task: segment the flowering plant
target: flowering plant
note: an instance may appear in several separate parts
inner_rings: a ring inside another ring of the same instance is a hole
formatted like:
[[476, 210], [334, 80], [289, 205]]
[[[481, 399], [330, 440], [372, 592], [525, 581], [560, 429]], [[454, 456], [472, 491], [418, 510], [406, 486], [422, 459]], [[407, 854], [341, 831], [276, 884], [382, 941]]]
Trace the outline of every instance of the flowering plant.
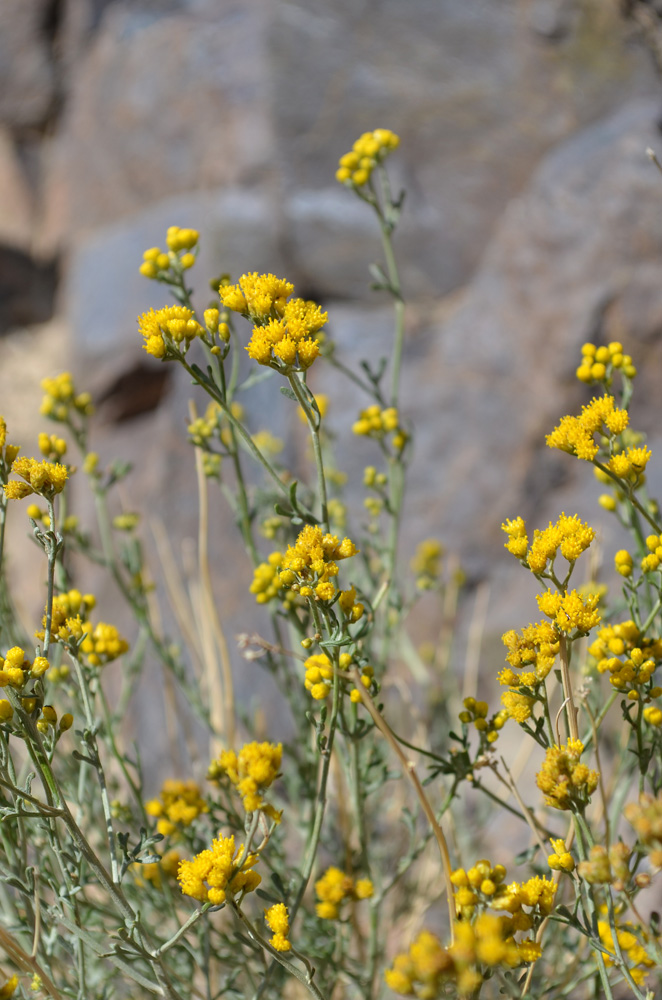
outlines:
[[[404, 199], [393, 196], [385, 163], [399, 142], [388, 129], [365, 133], [341, 159], [336, 177], [376, 215], [385, 261], [372, 270], [395, 309], [390, 364], [344, 365], [320, 305], [297, 298], [289, 281], [259, 272], [216, 283], [213, 304], [197, 311], [186, 276], [197, 260], [199, 233], [172, 226], [166, 244], [146, 250], [140, 272], [170, 289], [175, 302], [138, 318], [146, 352], [163, 363], [180, 364], [207, 399], [203, 417], [193, 404], [188, 429], [198, 471], [200, 533], [193, 598], [171, 572], [166, 573], [180, 645], [162, 630], [135, 512], [112, 513], [116, 486], [129, 471], [120, 461], [105, 466], [89, 445], [93, 405], [67, 372], [46, 380], [42, 412], [63, 434], [39, 434], [39, 458], [22, 457], [0, 420], [0, 650], [0, 811], [4, 861], [0, 884], [1, 997], [105, 998], [336, 997], [535, 997], [652, 996], [662, 959], [653, 888], [662, 862], [662, 688], [655, 679], [662, 656], [662, 523], [644, 484], [650, 451], [628, 424], [635, 366], [620, 344], [584, 345], [578, 378], [598, 391], [578, 416], [564, 416], [546, 443], [592, 465], [606, 491], [598, 502], [632, 533], [633, 548], [615, 553], [624, 599], [610, 598], [592, 574], [578, 587], [576, 573], [595, 539], [595, 529], [570, 514], [532, 532], [520, 515], [505, 521], [506, 548], [538, 584], [541, 621], [505, 632], [500, 705], [458, 694], [451, 641], [462, 575], [436, 539], [422, 540], [407, 574], [398, 553], [404, 490], [414, 436], [398, 398], [404, 337], [404, 302], [392, 240]], [[230, 655], [207, 558], [209, 489], [219, 485], [231, 505], [254, 577], [250, 587], [264, 632], [239, 637], [239, 650], [270, 673], [289, 708], [289, 727], [279, 742], [236, 704]], [[136, 680], [157, 661], [166, 690], [178, 689], [174, 713], [192, 750], [190, 765], [148, 798], [141, 761], [127, 746], [122, 723]], [[313, 365], [349, 378], [365, 397], [352, 428], [373, 459], [364, 471], [365, 519], [346, 507], [327, 417], [334, 399], [313, 392], [308, 378]], [[2, 554], [8, 515], [25, 499], [33, 538], [43, 552], [46, 580], [42, 620], [25, 629], [15, 608]], [[270, 432], [254, 429], [244, 394], [263, 376], [274, 379], [309, 431], [311, 475], [299, 482], [278, 458], [282, 448]], [[96, 619], [96, 598], [75, 586], [73, 553], [103, 567], [135, 619], [130, 643], [116, 626]], [[505, 838], [488, 846], [494, 861], [477, 856], [484, 843], [463, 817], [486, 808], [523, 829], [530, 845], [512, 858]], [[432, 655], [414, 648], [406, 622], [412, 606], [425, 594], [438, 602], [442, 631]], [[522, 768], [496, 753], [504, 726], [519, 727], [538, 791], [521, 792]], [[82, 525], [71, 511], [70, 482], [84, 477], [94, 496], [97, 525]], [[405, 719], [384, 683], [396, 681], [409, 699]], [[209, 740], [204, 754], [185, 728], [192, 715]], [[103, 679], [109, 671], [121, 672], [122, 690], [111, 700]], [[429, 688], [426, 708], [408, 694], [415, 683]], [[265, 372], [240, 374], [245, 355]]]

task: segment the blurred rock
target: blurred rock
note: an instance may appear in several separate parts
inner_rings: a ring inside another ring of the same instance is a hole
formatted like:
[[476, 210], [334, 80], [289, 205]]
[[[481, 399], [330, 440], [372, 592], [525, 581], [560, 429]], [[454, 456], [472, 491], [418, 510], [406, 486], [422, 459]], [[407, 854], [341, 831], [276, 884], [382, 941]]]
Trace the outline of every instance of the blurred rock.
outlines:
[[49, 34], [49, 19], [54, 5], [52, 0], [2, 0], [0, 7], [0, 123], [15, 129], [42, 128], [51, 110], [55, 94], [55, 76]]
[[170, 13], [129, 3], [114, 3], [107, 8], [97, 37], [76, 69], [54, 156], [47, 200], [53, 204], [45, 226], [51, 240], [66, 240], [70, 236], [142, 211], [147, 205], [178, 193], [246, 183], [248, 187], [264, 181], [269, 166], [271, 125], [267, 111], [268, 84], [266, 76], [267, 57], [261, 6], [254, 0], [248, 3], [226, 2], [215, 13], [197, 9]]
[[640, 371], [633, 409], [633, 426], [649, 432], [659, 426], [662, 410], [659, 379], [662, 345], [658, 334], [662, 304], [662, 181], [645, 154], [646, 146], [659, 144], [656, 102], [636, 103], [562, 144], [544, 160], [527, 190], [508, 206], [460, 309], [431, 342], [421, 361], [406, 367], [406, 401], [418, 432], [418, 449], [426, 457], [411, 485], [413, 518], [426, 520], [432, 496], [436, 518], [453, 537], [463, 538], [475, 565], [486, 565], [500, 543], [499, 525], [504, 518], [558, 506], [557, 491], [591, 474], [583, 464], [545, 448], [544, 439], [564, 412], [577, 412], [589, 393], [574, 377], [583, 341], [606, 342], [616, 333], [635, 357]]
[[0, 334], [16, 328], [45, 322], [53, 316], [59, 269], [57, 261], [37, 261], [24, 251], [20, 249], [0, 245]]
[[568, 29], [563, 39], [551, 46], [532, 30], [518, 0], [495, 3], [491, 0], [408, 0], [386, 0], [378, 5], [352, 0], [331, 5], [325, 0], [280, 0], [274, 4], [272, 40], [273, 117], [280, 182], [288, 198], [283, 238], [291, 255], [293, 281], [317, 265], [316, 237], [322, 226], [328, 260], [317, 276], [336, 297], [360, 294], [365, 273], [365, 241], [374, 236], [370, 219], [365, 215], [361, 239], [351, 212], [341, 209], [333, 174], [336, 160], [364, 130], [382, 126], [394, 129], [403, 139], [393, 165], [395, 184], [407, 188], [407, 204], [400, 239], [405, 287], [411, 295], [440, 295], [466, 282], [481, 257], [486, 239], [508, 200], [523, 187], [543, 153], [560, 140], [636, 96], [658, 89], [644, 55], [626, 43], [616, 6], [593, 0], [554, 3], [554, 9]]
[[334, 180], [336, 160], [363, 130], [384, 124], [402, 134], [402, 148], [393, 159], [394, 184], [408, 188], [408, 204], [399, 238], [405, 285], [412, 295], [440, 295], [466, 282], [480, 258], [487, 237], [505, 202], [522, 187], [542, 154], [556, 142], [634, 96], [653, 92], [653, 73], [643, 53], [627, 43], [616, 9], [593, 0], [559, 0], [552, 9], [563, 24], [562, 37], [550, 46], [522, 16], [519, 0], [495, 4], [489, 0], [420, 0], [329, 4], [327, 0], [260, 0], [116, 2], [86, 18], [98, 24], [93, 43], [73, 61], [64, 85], [68, 98], [48, 174], [42, 243], [52, 248], [143, 211], [148, 206], [181, 192], [239, 189], [266, 202], [270, 227], [275, 226], [284, 266], [292, 280], [339, 299], [363, 294], [367, 250], [376, 235], [373, 221]]
[[18, 247], [29, 247], [32, 239], [34, 210], [33, 199], [12, 135], [7, 129], [0, 127], [0, 243]]

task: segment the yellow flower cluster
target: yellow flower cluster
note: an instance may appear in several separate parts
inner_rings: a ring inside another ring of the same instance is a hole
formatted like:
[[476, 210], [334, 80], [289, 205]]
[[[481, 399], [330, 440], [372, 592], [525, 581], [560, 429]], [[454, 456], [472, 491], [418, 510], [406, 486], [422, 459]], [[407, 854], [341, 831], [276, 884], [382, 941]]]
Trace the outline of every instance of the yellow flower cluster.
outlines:
[[548, 590], [542, 594], [538, 595], [536, 599], [541, 612], [554, 621], [558, 630], [564, 633], [575, 632], [586, 634], [599, 624], [602, 618], [597, 608], [600, 599], [598, 594], [589, 594], [584, 596], [576, 590], [564, 594], [560, 592]]
[[0, 699], [0, 724], [8, 722], [13, 718], [14, 712], [13, 707], [7, 699]]
[[444, 984], [450, 981], [456, 981], [456, 967], [449, 951], [444, 948], [437, 937], [427, 930], [423, 930], [411, 944], [408, 952], [398, 954], [394, 959], [392, 968], [385, 970], [384, 976], [387, 987], [404, 996], [415, 996], [425, 1000], [433, 1000], [440, 995]]
[[545, 621], [535, 624], [531, 624], [522, 629], [521, 634], [511, 630], [502, 635], [502, 641], [508, 650], [507, 661], [513, 668], [525, 668], [523, 674], [517, 674], [511, 669], [506, 668], [498, 674], [500, 684], [516, 688], [525, 687], [534, 690], [549, 675], [559, 650], [559, 636], [553, 625]]
[[614, 369], [620, 369], [630, 380], [636, 376], [637, 371], [632, 362], [631, 356], [623, 353], [623, 345], [619, 342], [612, 342], [605, 346], [596, 347], [593, 343], [588, 342], [582, 346], [582, 361], [575, 374], [579, 380], [587, 384], [594, 382], [603, 382], [607, 385], [611, 385], [611, 377]]
[[[333, 676], [333, 665], [326, 653], [309, 655], [304, 664], [305, 670], [304, 686], [315, 700], [324, 700], [330, 692]], [[370, 688], [373, 681], [374, 671], [371, 666], [362, 666], [361, 680], [365, 687]], [[339, 668], [345, 670], [352, 664], [352, 654], [344, 653], [339, 656]], [[350, 694], [351, 701], [358, 703], [361, 699], [359, 691], [355, 687]]]
[[289, 932], [289, 918], [288, 909], [282, 902], [271, 906], [264, 912], [265, 920], [273, 934], [270, 943], [275, 950], [282, 952], [291, 950], [291, 943], [288, 938]]
[[662, 688], [650, 686], [650, 681], [662, 657], [662, 639], [650, 640], [643, 638], [637, 626], [631, 619], [622, 623], [605, 626], [599, 630], [597, 638], [589, 647], [588, 652], [597, 661], [596, 666], [599, 673], [610, 673], [610, 684], [617, 689], [627, 693], [632, 700], [642, 699], [647, 702], [662, 695]]
[[58, 422], [67, 422], [72, 408], [82, 416], [90, 416], [95, 412], [89, 392], [76, 393], [72, 377], [69, 372], [64, 372], [54, 377], [42, 379], [41, 386], [45, 393], [40, 406], [40, 413]]
[[572, 809], [573, 804], [583, 808], [598, 785], [598, 772], [589, 769], [587, 765], [579, 761], [585, 747], [580, 740], [570, 738], [565, 746], [554, 745], [548, 748], [541, 770], [536, 776], [536, 784], [545, 796], [545, 803], [560, 810]]
[[455, 942], [449, 950], [457, 971], [457, 985], [461, 996], [469, 995], [477, 988], [484, 977], [478, 970], [478, 966], [489, 969], [496, 967], [514, 968], [524, 963], [535, 962], [541, 955], [541, 946], [531, 939], [516, 941], [513, 935], [515, 919], [482, 912], [473, 923], [459, 921], [455, 923]]
[[630, 879], [629, 861], [631, 856], [631, 849], [620, 840], [607, 848], [601, 845], [595, 845], [590, 849], [588, 859], [579, 863], [577, 870], [580, 877], [592, 884], [610, 884], [618, 891], [623, 889]]
[[498, 739], [499, 731], [505, 724], [509, 716], [507, 711], [499, 711], [489, 719], [487, 718], [489, 709], [487, 702], [477, 701], [472, 697], [466, 697], [463, 702], [464, 710], [460, 712], [458, 717], [463, 724], [473, 724], [476, 729], [485, 739], [487, 743], [493, 743]]
[[165, 836], [170, 836], [176, 833], [182, 828], [189, 827], [199, 815], [208, 812], [208, 806], [206, 802], [201, 796], [199, 787], [196, 782], [191, 780], [185, 781], [174, 779], [168, 779], [163, 783], [160, 798], [152, 799], [145, 803], [145, 809], [147, 814], [158, 819], [157, 826], [157, 831]]
[[640, 796], [638, 803], [632, 802], [627, 804], [624, 809], [625, 818], [634, 828], [637, 834], [639, 844], [649, 856], [651, 864], [655, 869], [662, 869], [662, 792], [656, 797], [645, 793]]
[[145, 342], [143, 348], [149, 354], [159, 359], [166, 358], [169, 348], [185, 354], [194, 338], [203, 334], [203, 328], [195, 319], [193, 311], [184, 306], [177, 305], [165, 307], [156, 311], [152, 309], [138, 318], [139, 329]]
[[580, 416], [564, 416], [558, 426], [546, 438], [547, 445], [567, 452], [587, 461], [593, 461], [600, 448], [594, 440], [594, 435], [598, 433], [610, 437], [621, 433], [627, 428], [629, 419], [627, 411], [616, 407], [612, 395], [593, 398], [583, 409]]
[[49, 499], [63, 491], [69, 472], [67, 466], [38, 460], [34, 458], [16, 457], [12, 465], [12, 472], [22, 477], [26, 482], [11, 481], [3, 486], [7, 499], [21, 499], [34, 493]]
[[429, 538], [420, 542], [410, 563], [411, 568], [417, 578], [416, 583], [418, 588], [422, 590], [429, 589], [434, 586], [441, 573], [441, 562], [444, 550], [440, 540]]
[[371, 880], [367, 878], [363, 878], [355, 880], [337, 867], [331, 866], [326, 870], [321, 878], [315, 882], [315, 891], [319, 901], [316, 906], [316, 911], [319, 918], [329, 920], [337, 920], [340, 915], [340, 907], [344, 900], [349, 899], [361, 900], [372, 897], [374, 890]]
[[553, 562], [559, 549], [564, 558], [571, 563], [575, 562], [579, 557], [590, 545], [595, 536], [595, 531], [588, 524], [582, 523], [577, 515], [570, 517], [562, 513], [554, 525], [550, 522], [548, 528], [541, 531], [535, 530], [532, 544], [527, 557], [529, 567], [533, 573], [541, 573], [547, 568], [547, 564]]
[[283, 557], [281, 552], [275, 551], [269, 555], [268, 561], [260, 564], [254, 569], [254, 578], [249, 588], [250, 592], [254, 594], [257, 604], [263, 604], [279, 596], [280, 583], [279, 570], [282, 563]]
[[297, 590], [304, 597], [327, 601], [335, 598], [337, 590], [332, 580], [338, 573], [337, 561], [352, 557], [359, 551], [352, 541], [347, 537], [341, 542], [338, 537], [329, 533], [325, 535], [319, 526], [306, 525], [300, 533], [294, 546], [289, 546], [283, 558], [279, 579], [280, 585]]
[[179, 865], [178, 878], [182, 893], [192, 897], [201, 902], [209, 902], [217, 906], [225, 902], [227, 896], [253, 891], [261, 883], [261, 875], [251, 870], [259, 860], [259, 854], [249, 853], [239, 866], [239, 862], [244, 854], [243, 844], [235, 851], [234, 836], [214, 838], [210, 849], [203, 850], [192, 861], [182, 860]]
[[222, 410], [217, 402], [211, 401], [207, 407], [204, 416], [198, 417], [189, 424], [187, 428], [193, 444], [197, 446], [204, 446], [215, 434], [220, 426], [222, 414]]
[[219, 758], [210, 765], [208, 777], [213, 780], [218, 779], [222, 773], [226, 775], [242, 797], [244, 807], [249, 813], [266, 807], [262, 797], [262, 792], [271, 785], [278, 775], [282, 757], [282, 744], [251, 742], [243, 746], [237, 755], [233, 750], [223, 750]]
[[237, 285], [221, 284], [219, 291], [220, 299], [225, 307], [242, 315], [259, 324], [266, 323], [269, 319], [283, 317], [287, 300], [294, 290], [293, 284], [272, 274], [262, 274], [251, 272], [241, 276]]
[[646, 543], [649, 553], [642, 559], [641, 566], [643, 572], [654, 572], [658, 570], [662, 564], [662, 535], [652, 534], [646, 537]]
[[[22, 687], [30, 670], [30, 663], [21, 647], [16, 646], [9, 649], [6, 653], [4, 657], [0, 656], [0, 687], [10, 686], [16, 688]], [[48, 669], [48, 661], [45, 661], [47, 665], [45, 669]], [[41, 676], [40, 672], [34, 676]], [[39, 660], [44, 660], [42, 656]]]
[[[96, 605], [96, 599], [93, 594], [82, 594], [76, 588], [56, 595], [53, 597], [51, 626], [52, 633], [57, 634], [59, 629], [64, 626], [67, 619], [82, 614], [86, 616]], [[41, 622], [45, 628], [46, 620], [45, 614]], [[43, 638], [41, 634], [37, 637]]]
[[472, 867], [467, 870], [460, 868], [454, 870], [451, 875], [451, 882], [456, 889], [454, 896], [457, 912], [465, 919], [471, 919], [478, 904], [491, 905], [492, 898], [498, 893], [507, 873], [504, 865], [497, 865], [493, 866], [489, 860], [483, 859], [476, 862]]
[[402, 451], [408, 439], [407, 435], [399, 425], [399, 414], [397, 408], [391, 406], [382, 410], [378, 404], [374, 404], [360, 412], [359, 418], [352, 426], [353, 433], [358, 436], [368, 436], [382, 441], [388, 433], [393, 433], [392, 444], [396, 451]]
[[196, 255], [190, 252], [198, 243], [199, 235], [198, 231], [190, 228], [181, 228], [177, 226], [170, 226], [167, 231], [166, 241], [170, 253], [163, 252], [159, 247], [152, 247], [143, 253], [143, 262], [139, 269], [141, 274], [146, 277], [152, 279], [164, 276], [170, 269], [172, 263], [178, 263], [184, 269], [190, 268], [195, 263]]
[[547, 860], [550, 869], [561, 871], [572, 872], [575, 867], [575, 862], [571, 853], [567, 850], [565, 841], [559, 838], [550, 840], [555, 853], [548, 855]]
[[606, 465], [618, 478], [627, 479], [634, 484], [640, 484], [643, 479], [643, 474], [652, 453], [648, 447], [628, 447], [625, 451], [613, 455]]
[[633, 559], [630, 553], [626, 550], [619, 550], [615, 553], [614, 562], [616, 571], [621, 575], [625, 577], [631, 576], [633, 569]]
[[14, 994], [19, 985], [19, 978], [17, 975], [13, 975], [10, 979], [6, 981], [2, 987], [0, 987], [0, 1000], [9, 1000]]
[[361, 187], [367, 184], [375, 167], [382, 162], [393, 150], [397, 149], [400, 143], [399, 137], [390, 130], [378, 128], [371, 132], [363, 133], [358, 140], [354, 143], [351, 151], [341, 156], [335, 178], [341, 183], [352, 186]]
[[350, 623], [355, 623], [363, 616], [364, 610], [364, 605], [356, 600], [356, 589], [353, 585], [347, 590], [341, 591], [338, 600], [338, 605]]
[[[642, 929], [628, 921], [616, 926], [616, 936], [621, 950], [627, 958], [630, 964], [630, 973], [635, 983], [640, 984], [644, 983], [649, 970], [656, 968], [656, 964], [649, 956], [634, 931], [639, 931], [640, 935], [645, 936]], [[598, 920], [598, 933], [603, 943], [613, 954], [615, 950], [614, 940], [610, 924], [608, 920], [604, 918]], [[614, 964], [607, 954], [604, 954], [605, 962], [609, 966]]]
[[497, 967], [514, 968], [524, 963], [537, 961], [541, 953], [540, 945], [529, 939], [517, 942], [513, 936], [513, 919], [482, 912], [474, 921], [457, 921], [454, 925], [454, 944], [445, 950], [436, 936], [424, 930], [411, 945], [408, 952], [397, 955], [391, 968], [385, 971], [385, 981], [390, 988], [404, 996], [414, 996], [422, 1000], [433, 1000], [446, 994], [444, 986], [453, 982], [460, 997], [474, 996], [490, 969]]
[[[535, 876], [522, 883], [513, 882], [504, 887], [492, 898], [490, 905], [493, 909], [506, 911], [512, 914], [514, 918], [513, 931], [528, 930], [533, 926], [534, 918], [541, 918], [549, 915], [553, 908], [557, 884], [554, 880]], [[526, 906], [531, 909], [531, 913], [527, 913], [522, 909]]]
[[271, 274], [252, 273], [242, 275], [237, 285], [220, 285], [219, 294], [224, 306], [247, 317], [255, 324], [250, 341], [246, 349], [250, 357], [261, 364], [270, 366], [282, 371], [305, 370], [310, 367], [319, 353], [319, 341], [314, 337], [326, 324], [328, 316], [317, 304], [297, 298], [287, 301], [295, 288], [292, 284]]
[[58, 717], [57, 712], [52, 705], [44, 705], [42, 709], [36, 725], [38, 730], [43, 734], [48, 734], [56, 729], [61, 733], [65, 732], [70, 729], [73, 724], [74, 718], [71, 713], [66, 713], [62, 715], [58, 723]]
[[119, 657], [128, 651], [129, 645], [126, 639], [121, 636], [117, 628], [110, 624], [100, 622], [93, 626], [90, 622], [82, 622], [82, 629], [83, 638], [78, 648], [84, 655], [89, 666], [103, 666]]
[[67, 442], [63, 439], [54, 434], [49, 435], [42, 431], [38, 436], [38, 447], [43, 456], [47, 459], [59, 459], [67, 452]]
[[0, 472], [4, 479], [20, 450], [20, 446], [15, 446], [7, 443], [7, 427], [6, 422], [2, 416], [0, 416]]

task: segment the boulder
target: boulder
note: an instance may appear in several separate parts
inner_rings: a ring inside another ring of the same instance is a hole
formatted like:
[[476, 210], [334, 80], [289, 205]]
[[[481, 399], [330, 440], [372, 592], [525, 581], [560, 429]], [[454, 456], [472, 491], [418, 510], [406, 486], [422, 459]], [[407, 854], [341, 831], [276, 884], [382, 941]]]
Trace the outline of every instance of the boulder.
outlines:
[[55, 6], [50, 0], [4, 0], [0, 6], [0, 123], [13, 129], [42, 128], [51, 112], [55, 93], [55, 75], [52, 55], [49, 19], [50, 13]]

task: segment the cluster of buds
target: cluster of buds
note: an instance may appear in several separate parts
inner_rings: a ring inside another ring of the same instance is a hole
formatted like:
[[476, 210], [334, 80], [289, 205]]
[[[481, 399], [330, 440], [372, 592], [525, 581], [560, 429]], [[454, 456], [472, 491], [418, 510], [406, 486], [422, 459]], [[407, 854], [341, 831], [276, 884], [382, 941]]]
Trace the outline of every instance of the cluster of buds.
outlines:
[[208, 806], [206, 802], [201, 796], [199, 787], [195, 781], [184, 781], [173, 779], [164, 781], [159, 798], [144, 803], [147, 814], [157, 819], [157, 831], [164, 836], [170, 836], [191, 825], [199, 815], [208, 811]]
[[393, 407], [382, 408], [377, 404], [373, 404], [360, 412], [358, 420], [352, 426], [353, 433], [358, 436], [368, 436], [383, 441], [389, 433], [393, 433], [392, 445], [396, 452], [402, 452], [409, 437], [399, 424], [399, 414], [397, 408]]
[[637, 373], [636, 367], [632, 364], [632, 356], [623, 353], [623, 345], [619, 342], [612, 342], [605, 346], [596, 347], [593, 343], [585, 343], [582, 348], [582, 361], [576, 372], [577, 379], [587, 384], [602, 383], [608, 387], [612, 384], [614, 370], [620, 370], [628, 379], [633, 379]]
[[575, 868], [575, 862], [571, 853], [567, 850], [565, 841], [560, 838], [550, 840], [554, 851], [547, 859], [550, 869], [559, 871], [572, 872]]
[[[580, 877], [592, 884], [609, 884], [617, 891], [621, 891], [627, 887], [630, 881], [630, 872], [629, 863], [632, 851], [623, 841], [618, 841], [607, 848], [601, 845], [595, 845], [590, 849], [588, 859], [579, 863], [577, 870]], [[645, 874], [643, 883], [637, 883], [641, 887], [646, 886], [651, 879]]]
[[337, 867], [331, 866], [315, 884], [315, 891], [319, 901], [316, 906], [317, 915], [322, 919], [331, 920], [340, 919], [340, 905], [347, 899], [361, 900], [373, 896], [373, 885], [370, 879], [362, 878], [355, 880]]
[[56, 376], [42, 379], [41, 386], [45, 393], [40, 406], [40, 413], [54, 421], [68, 423], [74, 413], [80, 416], [91, 416], [94, 412], [90, 392], [77, 393], [70, 373], [64, 372]]
[[579, 761], [585, 747], [579, 739], [570, 738], [565, 746], [549, 746], [540, 771], [536, 776], [537, 787], [544, 793], [546, 804], [561, 810], [571, 809], [575, 806], [584, 807], [597, 786], [599, 777], [598, 773]]
[[188, 269], [195, 263], [196, 255], [193, 251], [197, 246], [199, 235], [198, 231], [190, 228], [181, 228], [177, 226], [172, 226], [167, 229], [166, 241], [169, 252], [164, 252], [158, 247], [153, 247], [145, 251], [143, 255], [143, 262], [139, 269], [141, 274], [149, 279], [166, 280], [170, 276], [172, 269]]
[[[51, 705], [44, 705], [36, 722], [37, 728], [43, 735], [55, 735], [65, 732], [70, 729], [73, 724], [74, 718], [71, 713], [64, 713], [59, 719], [55, 708]], [[33, 701], [34, 699], [25, 698], [24, 701]]]
[[502, 729], [509, 717], [509, 712], [505, 709], [498, 712], [488, 719], [489, 706], [486, 702], [477, 700], [472, 697], [466, 697], [463, 702], [464, 710], [459, 713], [459, 720], [466, 725], [473, 723], [475, 728], [488, 743], [494, 743], [498, 738], [500, 729]]
[[278, 775], [282, 757], [282, 744], [278, 744], [251, 742], [243, 746], [238, 754], [232, 750], [223, 750], [219, 758], [211, 762], [207, 775], [208, 779], [218, 781], [225, 775], [241, 796], [245, 810], [249, 812], [260, 810], [275, 819], [280, 817], [273, 808], [264, 802], [262, 794], [273, 782]]
[[340, 157], [336, 178], [340, 183], [347, 184], [353, 187], [361, 187], [368, 183], [375, 167], [379, 164], [394, 150], [399, 146], [400, 138], [389, 129], [378, 129], [362, 134], [354, 144], [351, 151]]
[[662, 535], [652, 534], [646, 538], [646, 545], [650, 552], [643, 558], [641, 564], [642, 572], [649, 573], [658, 571], [662, 563]]
[[626, 805], [624, 812], [626, 819], [634, 828], [637, 834], [639, 843], [648, 855], [652, 866], [656, 869], [662, 869], [662, 793], [655, 798], [648, 794], [642, 794], [638, 803], [633, 802]]

